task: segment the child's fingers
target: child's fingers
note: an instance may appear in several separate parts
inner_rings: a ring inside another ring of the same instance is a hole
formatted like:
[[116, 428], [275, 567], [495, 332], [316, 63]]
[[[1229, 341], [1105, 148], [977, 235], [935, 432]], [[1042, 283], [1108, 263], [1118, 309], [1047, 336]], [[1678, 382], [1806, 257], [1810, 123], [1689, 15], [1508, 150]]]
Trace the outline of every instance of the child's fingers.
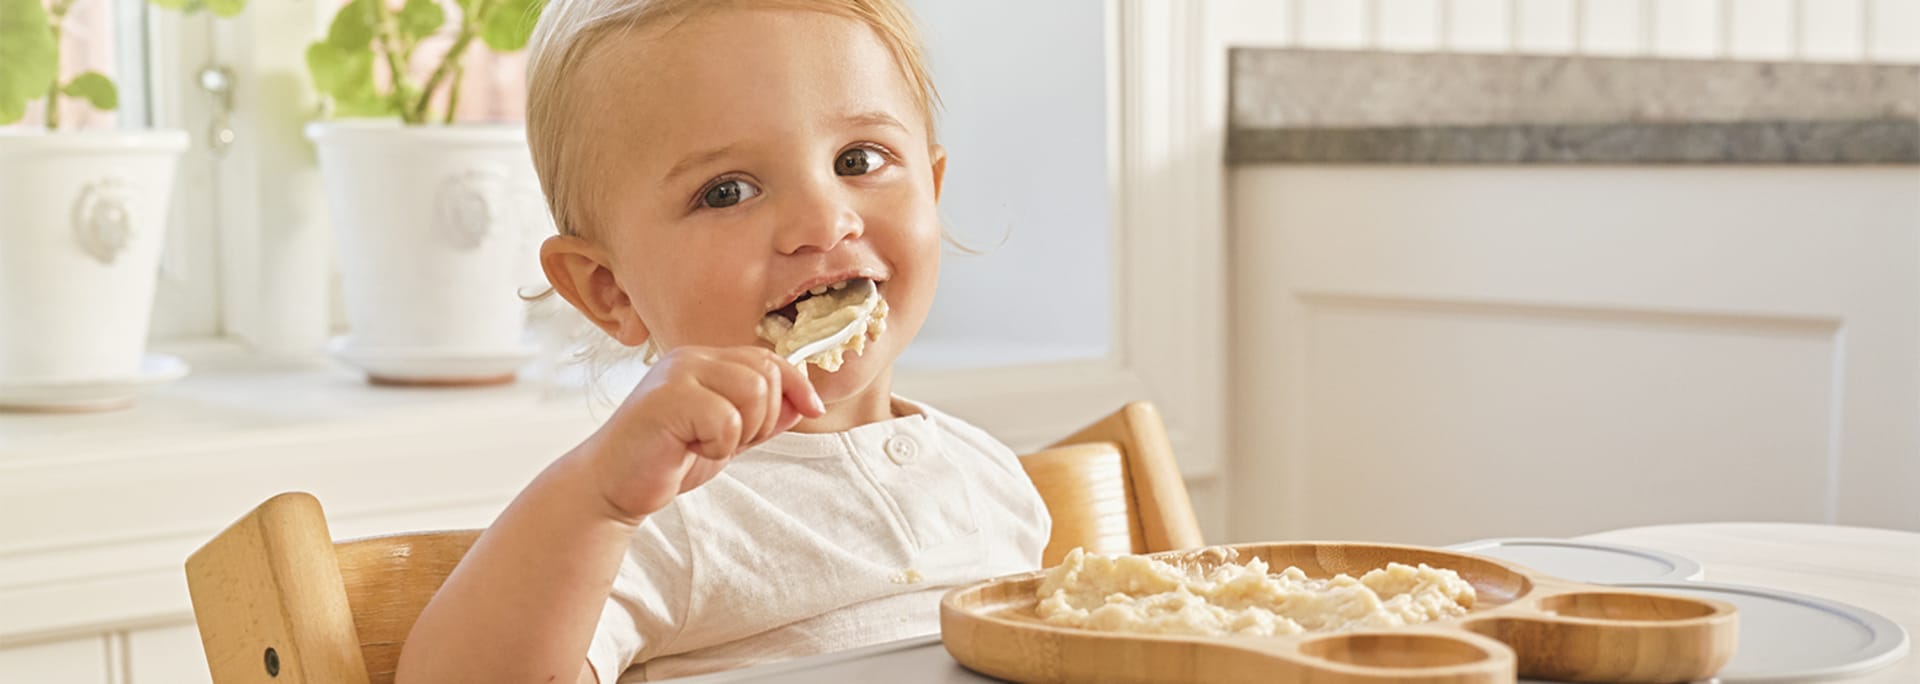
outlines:
[[767, 382], [767, 396], [761, 397], [767, 407], [756, 431], [755, 421], [750, 420], [745, 423], [749, 440], [746, 445], [758, 444], [792, 427], [798, 421], [781, 421], [789, 406], [803, 417], [816, 417], [824, 414], [825, 409], [805, 371], [790, 364], [769, 349], [754, 347], [733, 347], [717, 351], [716, 358], [734, 360], [757, 371]]
[[[804, 417], [813, 418], [823, 416], [826, 412], [825, 406], [808, 376], [804, 366], [795, 366], [787, 363], [784, 359], [774, 356], [781, 378], [781, 392]], [[773, 355], [768, 350], [766, 354]]]
[[783, 362], [777, 359], [762, 359], [758, 368], [766, 384], [767, 390], [764, 400], [766, 404], [765, 421], [760, 431], [756, 434], [752, 444], [760, 444], [786, 429], [779, 425], [783, 413], [787, 411], [781, 383], [781, 378], [778, 367]]
[[688, 419], [694, 439], [689, 440], [688, 448], [704, 458], [717, 460], [730, 457], [737, 452], [742, 431], [741, 417], [734, 403], [716, 391], [699, 392], [688, 398]]
[[784, 380], [783, 369], [792, 369], [785, 361], [775, 356], [763, 360], [763, 372], [771, 390], [767, 393], [766, 400], [768, 406], [767, 419], [761, 432], [756, 434], [748, 446], [758, 445], [792, 428], [805, 418], [794, 401], [789, 399], [781, 390]]
[[805, 418], [801, 413], [794, 409], [790, 403], [783, 402], [778, 420], [775, 424], [775, 434], [781, 433], [791, 429], [799, 422]]
[[731, 404], [728, 410], [738, 414], [740, 427], [739, 442], [734, 445], [739, 449], [755, 441], [767, 425], [776, 421], [778, 414], [769, 412], [765, 396], [775, 394], [774, 387], [757, 367], [740, 363], [736, 355], [723, 355], [703, 363], [695, 377], [702, 386], [719, 395]]
[[768, 350], [751, 347], [736, 347], [726, 350], [732, 358], [736, 358], [743, 366], [753, 369], [762, 380], [762, 393], [756, 397], [762, 406], [762, 421], [747, 423], [745, 448], [762, 443], [785, 429], [778, 425], [785, 401], [779, 367], [785, 362]]

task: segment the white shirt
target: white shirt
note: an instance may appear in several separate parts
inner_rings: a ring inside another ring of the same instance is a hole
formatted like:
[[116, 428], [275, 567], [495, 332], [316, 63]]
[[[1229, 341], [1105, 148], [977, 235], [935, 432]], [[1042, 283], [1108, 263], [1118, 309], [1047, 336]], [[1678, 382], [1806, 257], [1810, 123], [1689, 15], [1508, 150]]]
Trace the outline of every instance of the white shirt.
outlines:
[[587, 654], [602, 684], [638, 682], [714, 671], [938, 633], [938, 599], [952, 587], [986, 578], [1037, 569], [1052, 526], [1045, 506], [1011, 450], [979, 429], [933, 409], [895, 398], [896, 414], [917, 413], [832, 434], [782, 434], [736, 457], [720, 474], [645, 520], [631, 541]]

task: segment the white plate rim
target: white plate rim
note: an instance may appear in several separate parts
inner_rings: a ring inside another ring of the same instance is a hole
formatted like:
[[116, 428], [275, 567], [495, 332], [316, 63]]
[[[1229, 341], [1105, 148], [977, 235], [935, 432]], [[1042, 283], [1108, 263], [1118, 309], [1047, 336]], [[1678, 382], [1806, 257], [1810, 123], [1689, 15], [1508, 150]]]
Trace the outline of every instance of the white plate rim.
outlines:
[[400, 381], [437, 381], [489, 378], [515, 374], [537, 356], [538, 349], [528, 344], [516, 349], [449, 348], [439, 349], [374, 348], [354, 345], [351, 336], [344, 335], [332, 339], [328, 345], [329, 355], [342, 363], [374, 376]]
[[140, 369], [131, 374], [118, 377], [97, 377], [72, 379], [36, 380], [0, 382], [0, 391], [28, 391], [51, 389], [68, 389], [92, 386], [101, 386], [137, 388], [179, 379], [189, 374], [190, 366], [180, 357], [162, 353], [144, 353], [141, 360]]
[[[1704, 570], [1700, 564], [1688, 558], [1667, 552], [1641, 547], [1601, 542], [1540, 537], [1497, 537], [1458, 543], [1444, 547], [1449, 550], [1467, 553], [1474, 553], [1482, 550], [1506, 546], [1552, 546], [1591, 549], [1644, 557], [1667, 564], [1673, 569], [1664, 575], [1633, 582], [1696, 582], [1704, 578]], [[1579, 580], [1585, 583], [1610, 586], [1620, 584], [1616, 582], [1590, 582]]]
[[350, 336], [343, 335], [331, 339], [326, 347], [329, 355], [345, 360], [349, 358], [358, 358], [388, 362], [456, 362], [519, 359], [529, 359], [538, 354], [539, 349], [527, 343], [515, 348], [434, 348], [370, 347], [354, 344]]
[[104, 377], [39, 381], [21, 381], [0, 383], [0, 410], [35, 412], [50, 411], [54, 412], [110, 410], [130, 406], [143, 390], [185, 377], [190, 372], [190, 365], [177, 356], [159, 353], [144, 353], [139, 371], [130, 375], [114, 378]]
[[1843, 665], [1803, 671], [1740, 676], [1732, 678], [1717, 676], [1720, 681], [1730, 684], [1737, 682], [1768, 683], [1808, 681], [1843, 676], [1857, 676], [1891, 665], [1907, 655], [1910, 649], [1910, 638], [1904, 628], [1879, 613], [1853, 605], [1799, 593], [1757, 586], [1695, 581], [1671, 582], [1633, 582], [1613, 584], [1608, 586], [1656, 591], [1667, 589], [1676, 591], [1701, 590], [1745, 594], [1810, 605], [1857, 622], [1874, 634], [1873, 639], [1862, 650], [1868, 657]]

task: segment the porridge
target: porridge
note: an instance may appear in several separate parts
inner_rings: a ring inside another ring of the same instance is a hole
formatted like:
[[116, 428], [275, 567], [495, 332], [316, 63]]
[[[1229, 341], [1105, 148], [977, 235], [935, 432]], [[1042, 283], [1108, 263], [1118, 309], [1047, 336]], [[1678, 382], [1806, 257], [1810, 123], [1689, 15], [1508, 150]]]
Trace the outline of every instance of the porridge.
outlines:
[[1399, 627], [1464, 615], [1475, 602], [1475, 588], [1450, 569], [1392, 563], [1357, 577], [1342, 574], [1326, 579], [1310, 578], [1296, 566], [1271, 574], [1266, 563], [1256, 557], [1243, 565], [1227, 561], [1203, 573], [1139, 555], [1106, 556], [1075, 549], [1056, 567], [1048, 569], [1038, 591], [1037, 614], [1048, 624], [1094, 630], [1205, 636], [1280, 636], [1307, 632]]
[[776, 354], [784, 357], [812, 342], [828, 337], [853, 321], [865, 320], [866, 329], [853, 335], [843, 344], [808, 357], [805, 361], [830, 372], [838, 370], [844, 362], [844, 355], [849, 352], [858, 355], [864, 351], [865, 343], [883, 333], [889, 306], [870, 282], [854, 287], [849, 287], [850, 280], [818, 288], [782, 310], [770, 313], [761, 319], [756, 331], [760, 338], [772, 344]]

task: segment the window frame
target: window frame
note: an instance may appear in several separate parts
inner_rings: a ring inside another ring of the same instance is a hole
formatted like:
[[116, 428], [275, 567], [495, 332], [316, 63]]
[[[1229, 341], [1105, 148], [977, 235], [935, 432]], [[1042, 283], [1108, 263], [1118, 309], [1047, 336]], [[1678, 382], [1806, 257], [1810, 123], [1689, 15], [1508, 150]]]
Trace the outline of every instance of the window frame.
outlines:
[[[303, 49], [298, 49], [323, 33], [330, 8], [308, 3], [251, 2], [239, 16], [217, 20], [203, 12], [190, 17], [159, 11], [150, 27], [156, 123], [188, 130], [195, 142], [182, 163], [174, 220], [186, 254], [173, 261], [184, 281], [196, 285], [193, 302], [168, 309], [169, 320], [156, 319], [152, 338], [172, 343], [215, 340], [238, 342], [265, 356], [312, 356], [321, 353], [331, 332], [329, 281], [332, 261], [331, 235], [315, 162], [303, 130], [319, 100], [307, 82]], [[225, 67], [231, 74], [225, 124], [235, 132], [233, 144], [218, 152], [208, 145], [209, 134], [222, 113], [214, 95], [199, 87], [200, 72], [210, 66]]]
[[116, 0], [120, 51], [116, 65], [122, 74], [139, 73], [139, 80], [121, 78], [123, 111], [122, 128], [185, 130], [192, 139], [177, 168], [150, 334], [154, 340], [213, 338], [221, 334], [218, 199], [218, 186], [211, 181], [218, 160], [207, 144], [207, 132], [214, 116], [213, 98], [197, 85], [199, 70], [216, 62], [212, 49], [213, 18], [205, 12], [189, 16], [177, 12], [153, 10], [144, 0]]

